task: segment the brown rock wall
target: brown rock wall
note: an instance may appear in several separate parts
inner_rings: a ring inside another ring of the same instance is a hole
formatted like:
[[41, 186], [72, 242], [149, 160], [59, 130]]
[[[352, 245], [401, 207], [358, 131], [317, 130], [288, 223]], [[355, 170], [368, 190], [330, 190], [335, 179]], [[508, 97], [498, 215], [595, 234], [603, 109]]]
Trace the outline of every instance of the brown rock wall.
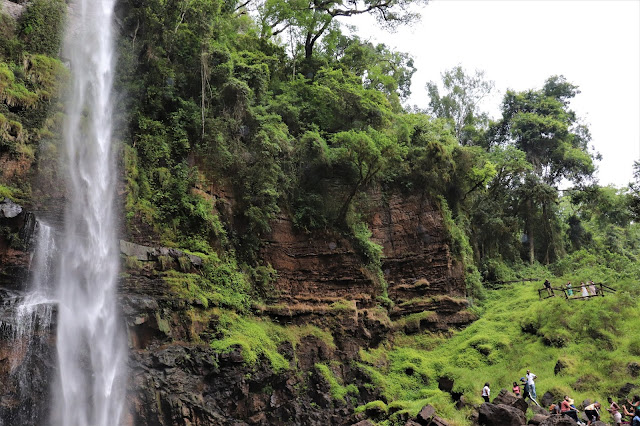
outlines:
[[377, 209], [372, 212], [371, 230], [373, 240], [382, 245], [384, 256], [382, 268], [389, 286], [389, 296], [398, 303], [416, 297], [439, 295], [448, 295], [456, 297], [465, 297], [464, 275], [460, 264], [452, 256], [449, 247], [448, 234], [439, 209], [427, 199], [418, 195], [404, 195], [394, 192], [385, 200], [378, 194]]
[[277, 299], [291, 303], [330, 303], [344, 299], [357, 301], [363, 305], [370, 305], [371, 300], [380, 293], [380, 288], [376, 289], [370, 273], [364, 268], [361, 260], [347, 240], [336, 233], [326, 232], [318, 232], [310, 234], [295, 231], [291, 220], [283, 214], [272, 224], [272, 233], [268, 238], [262, 253], [263, 260], [271, 265], [279, 272], [275, 287], [279, 294]]
[[[429, 329], [445, 329], [450, 325], [466, 325], [474, 318], [464, 312], [468, 306], [465, 297], [465, 284], [462, 266], [452, 255], [449, 249], [448, 234], [438, 207], [424, 197], [397, 193], [386, 195], [374, 191], [370, 196], [368, 219], [373, 241], [383, 246], [382, 268], [388, 287], [388, 295], [396, 306], [388, 313], [395, 318], [427, 310], [437, 312]], [[372, 307], [379, 302], [375, 299], [384, 292], [374, 274], [365, 267], [349, 240], [337, 233], [322, 231], [306, 233], [295, 230], [292, 222], [284, 213], [272, 224], [272, 231], [262, 251], [262, 258], [277, 270], [278, 276], [275, 287], [279, 294], [275, 303], [281, 306], [277, 309], [272, 309], [267, 313], [278, 316], [288, 309], [288, 316], [319, 314], [317, 305], [327, 305], [342, 300], [354, 301], [358, 309]]]

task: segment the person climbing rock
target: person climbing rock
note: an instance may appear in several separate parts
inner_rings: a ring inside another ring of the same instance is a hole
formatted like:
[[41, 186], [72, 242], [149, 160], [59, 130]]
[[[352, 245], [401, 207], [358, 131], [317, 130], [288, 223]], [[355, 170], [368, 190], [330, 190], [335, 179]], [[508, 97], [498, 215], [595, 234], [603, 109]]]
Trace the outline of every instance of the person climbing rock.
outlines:
[[573, 407], [571, 406], [570, 399], [568, 395], [565, 395], [563, 400], [560, 405], [561, 405], [560, 410], [561, 413], [570, 417], [577, 423], [579, 423], [579, 420], [577, 414], [577, 410]]
[[538, 377], [536, 375], [530, 372], [530, 370], [527, 370], [526, 376], [527, 384], [529, 388], [529, 395], [532, 400], [537, 401], [537, 396], [536, 391], [535, 384], [534, 380]]
[[588, 421], [587, 426], [588, 426], [597, 421], [600, 419], [600, 415], [599, 411], [601, 407], [601, 404], [597, 401], [585, 407], [585, 414], [587, 417]]
[[489, 382], [486, 382], [482, 390], [482, 396], [485, 402], [489, 403], [490, 391], [490, 386]]
[[640, 407], [635, 407], [635, 415], [632, 420], [632, 426], [640, 426]]
[[616, 402], [615, 403], [611, 397], [608, 397], [608, 403], [610, 404], [608, 410], [611, 415], [613, 418], [613, 422], [614, 426], [617, 425], [621, 425], [622, 419], [622, 415], [620, 412], [620, 407]]

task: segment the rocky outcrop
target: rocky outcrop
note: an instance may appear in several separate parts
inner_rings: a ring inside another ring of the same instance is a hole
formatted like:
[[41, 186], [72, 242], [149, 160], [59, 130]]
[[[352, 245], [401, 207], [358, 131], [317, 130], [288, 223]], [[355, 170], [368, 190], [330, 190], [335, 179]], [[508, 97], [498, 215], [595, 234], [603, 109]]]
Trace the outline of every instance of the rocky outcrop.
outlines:
[[[469, 323], [474, 317], [466, 311], [463, 271], [449, 251], [444, 225], [436, 207], [421, 198], [392, 195], [387, 200], [376, 199], [368, 216], [373, 239], [384, 248], [382, 268], [393, 308], [381, 306], [380, 297], [384, 292], [377, 277], [367, 268], [349, 240], [338, 233], [323, 231], [308, 234], [296, 231], [290, 219], [283, 213], [275, 222], [260, 256], [277, 271], [272, 303], [254, 307], [253, 314], [284, 324], [301, 325], [314, 324], [331, 335], [332, 345], [313, 335], [303, 335], [296, 347], [284, 342], [276, 351], [288, 361], [290, 367], [276, 372], [263, 354], [253, 365], [245, 363], [240, 345], [226, 352], [215, 351], [207, 343], [219, 338], [216, 332], [221, 320], [215, 310], [206, 308], [201, 301], [178, 296], [165, 279], [169, 273], [197, 274], [202, 266], [202, 258], [181, 251], [157, 246], [152, 237], [145, 245], [144, 230], [136, 233], [135, 242], [121, 241], [120, 247], [124, 269], [118, 291], [122, 313], [126, 322], [131, 351], [127, 425], [222, 425], [321, 424], [346, 425], [358, 422], [352, 407], [381, 398], [367, 373], [350, 361], [359, 358], [360, 348], [376, 347], [405, 316], [428, 311], [412, 326], [417, 330], [440, 330]], [[6, 203], [0, 221], [8, 231], [0, 237], [0, 286], [9, 292], [25, 282], [29, 264], [27, 212]], [[333, 373], [340, 382], [353, 385], [358, 391], [337, 399], [332, 393], [331, 383], [315, 366], [320, 363], [335, 366]], [[39, 364], [42, 371], [35, 384], [49, 383], [50, 378], [44, 373], [53, 371], [53, 335], [43, 336], [50, 345]], [[416, 418], [405, 420], [417, 424], [446, 425], [445, 421], [426, 409]], [[4, 398], [0, 404], [2, 418], [11, 419], [19, 405], [16, 401]], [[5, 374], [17, 355], [0, 354], [0, 375]], [[44, 400], [49, 388], [39, 386], [33, 394]]]
[[[373, 241], [381, 245], [383, 249], [382, 269], [388, 286], [388, 295], [395, 305], [388, 313], [393, 320], [418, 312], [430, 311], [435, 314], [420, 321], [419, 329], [445, 330], [453, 326], [464, 326], [476, 318], [466, 310], [468, 303], [465, 297], [464, 273], [461, 266], [450, 253], [447, 234], [440, 210], [424, 197], [390, 194], [384, 199], [379, 192], [370, 195], [372, 207], [368, 215]], [[349, 240], [334, 232], [324, 231], [306, 233], [295, 230], [292, 221], [283, 214], [272, 225], [272, 231], [262, 251], [262, 258], [276, 269], [278, 276], [275, 287], [279, 294], [277, 302], [281, 309], [284, 304], [290, 317], [307, 316], [319, 311], [324, 314], [330, 305], [341, 300], [353, 301], [356, 307], [366, 309], [379, 304], [378, 298], [383, 291], [372, 272], [365, 267]], [[267, 314], [281, 315], [283, 309], [267, 310]]]
[[539, 426], [575, 426], [578, 424], [572, 419], [568, 415], [557, 414], [548, 416], [545, 420], [544, 418], [539, 424]]
[[478, 408], [479, 417], [478, 419], [479, 425], [490, 426], [514, 426], [523, 425], [527, 424], [525, 414], [521, 410], [504, 404], [498, 404], [484, 403]]
[[0, 202], [0, 288], [11, 289], [19, 289], [26, 283], [27, 275], [31, 258], [30, 250], [36, 223], [34, 215], [19, 205], [6, 198]]
[[498, 404], [507, 405], [516, 408], [520, 410], [524, 413], [527, 411], [528, 405], [524, 398], [518, 397], [513, 394], [506, 389], [501, 389], [498, 395], [493, 399], [493, 404]]
[[5, 13], [14, 19], [18, 19], [22, 13], [24, 9], [24, 5], [14, 2], [6, 0], [0, 0], [0, 11]]
[[3, 199], [0, 203], [0, 382], [2, 386], [0, 397], [0, 424], [23, 425], [46, 424], [49, 406], [40, 402], [49, 399], [51, 382], [55, 372], [56, 350], [51, 330], [55, 320], [55, 305], [42, 303], [32, 306], [26, 315], [18, 309], [24, 301], [32, 255], [32, 240], [38, 226], [34, 214], [8, 199]]

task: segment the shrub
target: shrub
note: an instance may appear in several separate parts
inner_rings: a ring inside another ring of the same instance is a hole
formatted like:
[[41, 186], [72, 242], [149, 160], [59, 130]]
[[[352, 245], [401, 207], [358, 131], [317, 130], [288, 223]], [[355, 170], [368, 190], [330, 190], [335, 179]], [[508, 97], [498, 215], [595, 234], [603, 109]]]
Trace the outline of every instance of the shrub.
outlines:
[[65, 15], [66, 11], [66, 3], [62, 0], [35, 0], [28, 3], [26, 9], [18, 21], [20, 38], [23, 40], [25, 51], [32, 53], [41, 53], [50, 56], [55, 56], [58, 52], [61, 41]]

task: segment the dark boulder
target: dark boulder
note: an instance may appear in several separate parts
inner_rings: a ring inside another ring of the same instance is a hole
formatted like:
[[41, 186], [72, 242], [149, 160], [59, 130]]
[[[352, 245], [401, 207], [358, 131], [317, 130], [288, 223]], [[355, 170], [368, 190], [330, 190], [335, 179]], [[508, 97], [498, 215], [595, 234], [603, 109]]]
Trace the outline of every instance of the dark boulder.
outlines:
[[490, 426], [510, 426], [525, 425], [526, 421], [525, 414], [519, 409], [508, 405], [500, 404], [483, 403], [478, 410], [479, 417], [477, 422], [481, 425]]
[[374, 426], [374, 425], [371, 421], [367, 420], [363, 420], [351, 425], [354, 426]]
[[548, 415], [539, 414], [535, 414], [529, 421], [528, 424], [533, 425], [539, 425], [549, 417]]
[[561, 360], [558, 360], [555, 366], [554, 367], [554, 375], [557, 375], [561, 373], [567, 366], [567, 364]]
[[524, 399], [516, 396], [511, 392], [506, 389], [501, 389], [498, 395], [493, 399], [493, 404], [502, 404], [511, 406], [519, 409], [523, 412], [526, 412], [528, 405]]
[[578, 424], [568, 416], [560, 414], [555, 414], [549, 416], [540, 423], [539, 422], [539, 426], [575, 426]]
[[555, 394], [547, 390], [539, 401], [541, 406], [546, 408], [550, 406], [552, 404], [556, 404], [564, 398], [564, 395], [561, 395]]
[[451, 393], [453, 389], [454, 385], [454, 380], [446, 376], [441, 376], [443, 377], [438, 378], [438, 389], [444, 392]]
[[425, 405], [418, 414], [417, 416], [417, 420], [420, 424], [424, 425], [428, 425], [431, 421], [435, 414], [435, 409], [434, 407], [430, 405]]
[[532, 402], [529, 406], [534, 414], [550, 415], [547, 409], [541, 406], [539, 406], [533, 403]]
[[617, 394], [618, 399], [623, 399], [628, 397], [631, 393], [637, 386], [635, 384], [627, 382], [626, 384], [621, 387]]

